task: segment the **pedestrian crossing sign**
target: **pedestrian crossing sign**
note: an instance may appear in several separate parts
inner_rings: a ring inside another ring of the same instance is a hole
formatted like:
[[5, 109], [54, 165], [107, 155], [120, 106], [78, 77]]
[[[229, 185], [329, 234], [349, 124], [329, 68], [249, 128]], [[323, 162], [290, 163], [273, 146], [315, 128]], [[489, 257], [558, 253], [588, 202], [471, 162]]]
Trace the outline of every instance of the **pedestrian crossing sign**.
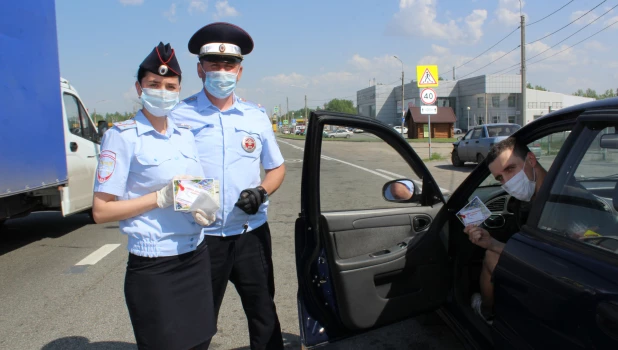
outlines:
[[437, 65], [426, 65], [422, 66], [417, 66], [417, 84], [419, 88], [428, 87], [438, 87], [439, 79], [438, 73], [438, 69]]

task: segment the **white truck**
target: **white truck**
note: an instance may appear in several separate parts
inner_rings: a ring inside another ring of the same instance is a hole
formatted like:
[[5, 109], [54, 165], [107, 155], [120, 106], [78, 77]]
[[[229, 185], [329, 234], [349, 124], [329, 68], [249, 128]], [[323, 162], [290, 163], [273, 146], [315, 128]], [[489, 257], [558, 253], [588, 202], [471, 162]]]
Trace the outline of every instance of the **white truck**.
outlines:
[[14, 15], [1, 17], [7, 19], [0, 22], [0, 44], [5, 52], [0, 59], [0, 103], [3, 107], [0, 111], [0, 225], [8, 219], [24, 216], [34, 211], [47, 210], [60, 210], [64, 216], [91, 209], [93, 198], [93, 185], [98, 160], [100, 136], [77, 93], [67, 80], [60, 78], [58, 56], [54, 1], [26, 1], [4, 3], [3, 10]]

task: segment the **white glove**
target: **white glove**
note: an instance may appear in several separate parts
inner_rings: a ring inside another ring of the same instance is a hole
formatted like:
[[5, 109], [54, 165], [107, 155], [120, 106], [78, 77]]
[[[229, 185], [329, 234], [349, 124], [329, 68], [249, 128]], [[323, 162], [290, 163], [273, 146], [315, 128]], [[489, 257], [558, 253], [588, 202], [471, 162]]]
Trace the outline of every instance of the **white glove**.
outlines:
[[205, 213], [202, 209], [198, 209], [197, 210], [192, 212], [192, 215], [196, 223], [197, 223], [202, 226], [209, 226], [216, 221], [216, 217], [214, 213], [210, 214]]
[[157, 206], [160, 208], [166, 208], [172, 205], [174, 201], [173, 196], [173, 180], [161, 189], [157, 191], [156, 192], [156, 196]]
[[156, 192], [157, 202], [157, 206], [160, 208], [166, 208], [170, 206], [174, 203], [173, 184], [174, 180], [191, 178], [191, 176], [185, 175], [179, 175], [181, 176], [176, 176], [164, 187]]

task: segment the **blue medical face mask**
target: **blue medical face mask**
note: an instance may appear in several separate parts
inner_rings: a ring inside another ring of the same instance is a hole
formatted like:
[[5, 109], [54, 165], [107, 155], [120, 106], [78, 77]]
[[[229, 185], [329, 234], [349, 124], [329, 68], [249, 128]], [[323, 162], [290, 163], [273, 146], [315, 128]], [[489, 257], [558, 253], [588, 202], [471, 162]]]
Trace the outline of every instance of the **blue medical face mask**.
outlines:
[[234, 73], [235, 72], [214, 71], [206, 72], [202, 69], [205, 75], [204, 86], [207, 92], [216, 98], [221, 99], [226, 98], [232, 94], [236, 87], [238, 72]]
[[164, 89], [160, 90], [158, 89], [142, 88], [141, 100], [144, 108], [154, 116], [159, 117], [164, 117], [179, 103], [179, 92], [169, 91]]

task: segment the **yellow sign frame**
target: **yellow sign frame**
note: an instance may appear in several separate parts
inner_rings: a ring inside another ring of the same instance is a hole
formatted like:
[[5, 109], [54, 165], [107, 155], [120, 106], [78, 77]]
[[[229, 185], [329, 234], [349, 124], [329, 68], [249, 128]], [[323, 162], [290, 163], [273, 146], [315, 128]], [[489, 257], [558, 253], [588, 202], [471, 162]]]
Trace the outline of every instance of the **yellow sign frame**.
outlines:
[[[417, 85], [419, 88], [430, 87], [438, 87], [439, 83], [438, 66], [436, 65], [422, 65], [417, 67]], [[428, 71], [429, 75], [426, 74]]]

